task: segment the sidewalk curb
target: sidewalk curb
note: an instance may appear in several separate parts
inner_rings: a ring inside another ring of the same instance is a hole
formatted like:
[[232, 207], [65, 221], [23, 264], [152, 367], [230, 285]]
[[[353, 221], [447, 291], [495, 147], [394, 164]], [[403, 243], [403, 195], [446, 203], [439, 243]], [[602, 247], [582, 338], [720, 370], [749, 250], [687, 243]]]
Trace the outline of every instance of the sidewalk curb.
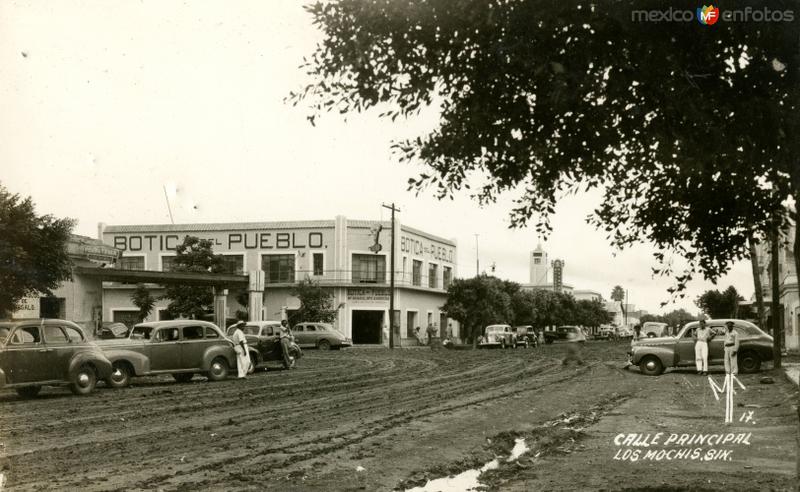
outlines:
[[789, 380], [795, 384], [800, 386], [800, 363], [784, 363], [783, 366], [784, 371]]

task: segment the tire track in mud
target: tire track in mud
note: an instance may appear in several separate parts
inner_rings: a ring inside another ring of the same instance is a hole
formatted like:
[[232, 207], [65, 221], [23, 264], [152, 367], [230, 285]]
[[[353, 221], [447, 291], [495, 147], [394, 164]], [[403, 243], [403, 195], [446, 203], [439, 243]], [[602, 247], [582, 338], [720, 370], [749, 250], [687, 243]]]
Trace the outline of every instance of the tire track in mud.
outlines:
[[[173, 394], [161, 395], [149, 388], [114, 391], [114, 398], [89, 398], [49, 399], [36, 402], [19, 402], [12, 411], [43, 406], [45, 416], [62, 416], [61, 426], [38, 427], [36, 418], [25, 419], [14, 429], [58, 434], [58, 428], [93, 423], [95, 432], [61, 437], [61, 446], [42, 449], [34, 455], [23, 452], [9, 457], [15, 472], [21, 469], [31, 471], [12, 478], [16, 487], [32, 488], [54, 482], [41, 480], [57, 473], [57, 469], [85, 463], [90, 456], [102, 457], [101, 476], [95, 477], [93, 473], [78, 473], [74, 479], [60, 478], [57, 486], [108, 489], [151, 488], [158, 484], [180, 485], [181, 480], [202, 483], [206, 474], [228, 476], [224, 469], [228, 463], [245, 460], [253, 466], [275, 463], [285, 466], [306, 461], [358, 443], [416, 418], [530, 391], [577, 376], [558, 377], [555, 360], [548, 358], [477, 356], [445, 359], [407, 354], [388, 358], [386, 353], [338, 359], [323, 357], [308, 358], [307, 362], [316, 366], [312, 370], [292, 372], [277, 385], [269, 373], [241, 382], [179, 385], [175, 382]], [[292, 414], [292, 420], [309, 421], [288, 435], [269, 442], [270, 434], [279, 434], [279, 424], [266, 425], [261, 417], [266, 413]], [[197, 455], [200, 450], [214, 449], [213, 457], [207, 452], [164, 473], [163, 461], [182, 455]], [[326, 428], [311, 417], [320, 413], [344, 420], [339, 426]], [[238, 440], [251, 435], [262, 436], [249, 444], [245, 454], [231, 449]], [[117, 426], [119, 409], [127, 409], [132, 418], [122, 429]], [[519, 378], [535, 377], [538, 383], [518, 388]], [[96, 414], [84, 407], [88, 403], [99, 404]], [[132, 473], [125, 463], [135, 462], [139, 471]], [[83, 415], [64, 418], [78, 408]], [[116, 475], [113, 485], [103, 480]], [[388, 390], [399, 397], [386, 398]], [[183, 416], [189, 417], [189, 423], [180, 423]], [[132, 404], [141, 406], [135, 410], [129, 410]], [[266, 390], [274, 393], [253, 395]], [[65, 399], [70, 405], [57, 405]]]

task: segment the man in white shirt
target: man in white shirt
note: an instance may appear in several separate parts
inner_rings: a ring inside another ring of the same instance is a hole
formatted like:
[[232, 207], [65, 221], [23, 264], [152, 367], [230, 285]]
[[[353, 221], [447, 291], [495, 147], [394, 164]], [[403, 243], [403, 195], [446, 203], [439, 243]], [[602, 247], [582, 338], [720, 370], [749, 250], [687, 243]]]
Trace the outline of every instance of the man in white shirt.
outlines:
[[704, 320], [700, 320], [698, 328], [696, 328], [693, 334], [693, 338], [695, 341], [695, 350], [697, 374], [700, 375], [708, 375], [708, 342], [713, 336], [710, 329], [706, 325]]
[[725, 334], [724, 343], [724, 361], [726, 373], [736, 375], [738, 372], [738, 367], [737, 354], [739, 347], [739, 338], [738, 334], [734, 329], [734, 323], [731, 321], [727, 321], [726, 326], [727, 330]]
[[240, 321], [234, 325], [234, 331], [232, 337], [237, 358], [238, 379], [242, 379], [246, 378], [250, 363], [247, 341], [242, 329], [245, 324], [244, 321]]

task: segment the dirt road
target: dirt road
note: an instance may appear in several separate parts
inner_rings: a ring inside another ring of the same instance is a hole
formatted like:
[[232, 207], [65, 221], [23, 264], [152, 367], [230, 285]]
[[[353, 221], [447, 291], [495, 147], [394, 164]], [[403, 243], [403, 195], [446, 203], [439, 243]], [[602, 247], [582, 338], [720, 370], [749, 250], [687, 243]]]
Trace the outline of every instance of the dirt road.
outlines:
[[[21, 400], [12, 392], [0, 392], [0, 472], [7, 478], [6, 490], [68, 489], [97, 490], [396, 490], [424, 484], [427, 480], [477, 467], [497, 456], [507, 456], [517, 437], [524, 437], [532, 451], [483, 475], [488, 487], [503, 490], [664, 488], [793, 488], [797, 422], [793, 406], [797, 389], [777, 373], [775, 385], [760, 385], [756, 376], [741, 377], [748, 390], [740, 394], [738, 415], [753, 410], [752, 421], [723, 426], [724, 411], [703, 380], [684, 370], [653, 378], [620, 369], [626, 345], [592, 341], [583, 350], [587, 364], [562, 366], [563, 346], [511, 350], [477, 351], [356, 349], [330, 352], [307, 352], [297, 370], [260, 372], [243, 381], [208, 382], [199, 376], [186, 385], [166, 377], [134, 380], [134, 386], [123, 390], [100, 389], [89, 397], [73, 397], [66, 389], [48, 388], [35, 400]], [[719, 460], [637, 461], [614, 459], [622, 447], [613, 442], [619, 433], [661, 434], [727, 432], [735, 427], [752, 434], [748, 444], [724, 445], [730, 454]]]

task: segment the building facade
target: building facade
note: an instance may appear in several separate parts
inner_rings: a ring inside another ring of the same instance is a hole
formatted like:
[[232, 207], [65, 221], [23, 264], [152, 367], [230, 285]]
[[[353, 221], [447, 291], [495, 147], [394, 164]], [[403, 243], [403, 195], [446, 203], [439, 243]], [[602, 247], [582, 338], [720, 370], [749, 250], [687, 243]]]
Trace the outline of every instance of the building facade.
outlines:
[[[349, 220], [341, 215], [332, 220], [280, 222], [162, 225], [99, 225], [99, 236], [104, 243], [122, 251], [121, 269], [169, 271], [177, 247], [186, 235], [212, 240], [214, 252], [223, 256], [229, 274], [245, 274], [262, 271], [264, 280], [262, 319], [280, 319], [284, 307], [290, 314], [299, 308], [299, 301], [291, 292], [296, 283], [304, 279], [310, 279], [329, 289], [338, 312], [335, 328], [358, 344], [387, 344], [389, 323], [391, 222]], [[415, 327], [424, 333], [428, 325], [432, 325], [441, 337], [449, 333], [459, 338], [459, 324], [445, 317], [439, 309], [446, 302], [446, 290], [456, 274], [457, 243], [396, 222], [395, 227], [395, 341], [397, 345], [413, 345], [417, 343]], [[104, 282], [104, 320], [130, 322], [136, 311], [130, 300], [134, 285]], [[226, 316], [232, 318], [246, 309], [237, 302], [238, 292], [228, 292]], [[167, 319], [167, 300], [159, 300], [149, 320]], [[156, 297], [162, 292], [159, 285], [149, 285]]]
[[[778, 252], [778, 277], [780, 310], [776, 313], [782, 317], [784, 345], [787, 350], [795, 351], [800, 350], [800, 297], [798, 293], [798, 273], [793, 254], [795, 231], [796, 226], [792, 226], [785, 235], [780, 238]], [[757, 249], [757, 264], [759, 272], [765, 305], [772, 305], [771, 270], [770, 266], [772, 259], [770, 241], [764, 241]], [[771, 312], [765, 327], [768, 331], [771, 326], [772, 313]]]

